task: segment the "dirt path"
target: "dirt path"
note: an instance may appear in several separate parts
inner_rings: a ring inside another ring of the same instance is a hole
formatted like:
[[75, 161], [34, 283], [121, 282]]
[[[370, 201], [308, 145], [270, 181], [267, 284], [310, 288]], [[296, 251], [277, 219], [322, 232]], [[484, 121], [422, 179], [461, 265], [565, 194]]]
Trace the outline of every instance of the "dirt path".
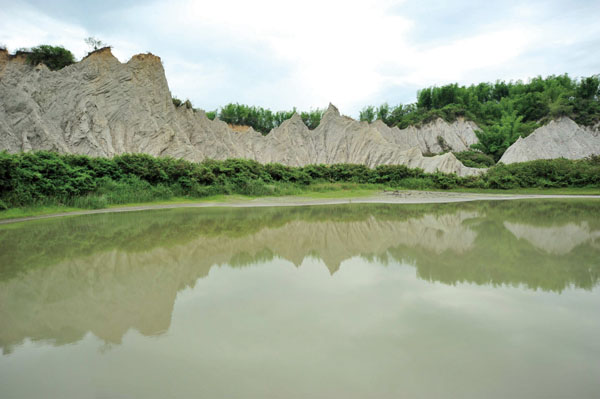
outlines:
[[472, 193], [440, 192], [428, 191], [400, 191], [396, 192], [384, 192], [372, 196], [348, 198], [327, 198], [319, 199], [304, 197], [266, 197], [249, 200], [222, 202], [177, 203], [169, 204], [152, 204], [136, 206], [127, 206], [93, 210], [86, 210], [0, 220], [0, 225], [19, 222], [68, 216], [138, 211], [179, 208], [228, 207], [257, 207], [290, 206], [330, 205], [356, 203], [407, 204], [448, 203], [487, 200], [558, 199], [600, 199], [600, 195], [551, 195], [529, 194], [494, 194]]

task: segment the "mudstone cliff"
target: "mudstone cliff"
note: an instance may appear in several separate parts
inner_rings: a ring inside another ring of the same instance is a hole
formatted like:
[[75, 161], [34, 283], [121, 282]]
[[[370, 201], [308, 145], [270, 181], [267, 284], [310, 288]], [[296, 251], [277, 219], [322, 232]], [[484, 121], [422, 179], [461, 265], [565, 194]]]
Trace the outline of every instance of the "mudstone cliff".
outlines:
[[478, 174], [484, 170], [466, 167], [450, 153], [433, 156], [424, 156], [448, 150], [463, 151], [477, 141], [475, 123], [459, 120], [450, 124], [440, 119], [419, 128], [411, 127], [406, 129], [390, 128], [379, 121], [369, 124], [343, 116], [331, 103], [317, 129], [309, 130], [297, 114], [265, 136], [251, 129], [243, 132], [235, 131], [222, 121], [207, 119], [205, 112], [174, 106], [160, 58], [151, 54], [138, 54], [123, 64], [106, 48], [92, 53], [81, 61], [58, 71], [51, 71], [43, 65], [30, 67], [23, 56], [12, 56], [0, 49], [0, 149], [12, 152], [43, 150], [108, 157], [124, 153], [145, 153], [155, 156], [170, 156], [195, 161], [207, 159], [248, 158], [264, 163], [275, 162], [293, 166], [312, 164], [355, 163], [372, 167], [384, 164], [402, 164], [429, 172], [440, 171], [464, 176]]

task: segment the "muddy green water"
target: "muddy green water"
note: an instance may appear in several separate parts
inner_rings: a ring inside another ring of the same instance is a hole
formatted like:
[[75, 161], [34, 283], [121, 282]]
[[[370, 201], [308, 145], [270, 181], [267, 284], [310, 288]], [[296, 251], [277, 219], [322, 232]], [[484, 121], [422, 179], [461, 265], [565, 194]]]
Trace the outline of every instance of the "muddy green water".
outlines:
[[0, 228], [0, 398], [282, 398], [599, 398], [600, 386], [600, 201], [524, 201], [423, 205], [359, 205], [281, 208], [227, 209], [182, 209], [73, 217], [8, 225]]

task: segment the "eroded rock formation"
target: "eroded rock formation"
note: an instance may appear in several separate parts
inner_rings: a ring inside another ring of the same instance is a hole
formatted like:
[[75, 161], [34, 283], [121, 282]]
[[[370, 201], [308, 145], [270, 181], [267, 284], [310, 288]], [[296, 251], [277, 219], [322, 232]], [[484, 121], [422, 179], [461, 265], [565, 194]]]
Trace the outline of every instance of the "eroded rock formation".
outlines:
[[500, 160], [500, 162], [507, 164], [530, 161], [538, 159], [552, 159], [556, 158], [579, 159], [585, 158], [594, 155], [600, 155], [600, 131], [597, 126], [593, 128], [582, 127], [567, 117], [563, 117], [537, 129], [526, 138], [520, 138], [507, 149]]
[[310, 131], [297, 114], [265, 136], [251, 129], [243, 132], [235, 131], [222, 121], [208, 119], [204, 113], [173, 105], [160, 58], [150, 54], [136, 55], [126, 63], [119, 62], [107, 48], [93, 53], [80, 62], [57, 71], [51, 71], [43, 65], [32, 67], [26, 64], [24, 56], [12, 57], [5, 51], [0, 51], [0, 149], [12, 152], [43, 150], [108, 157], [124, 153], [146, 153], [156, 156], [172, 156], [198, 162], [204, 159], [249, 158], [263, 163], [274, 162], [295, 166], [311, 164], [354, 163], [375, 166], [385, 164], [402, 164], [432, 172], [438, 170], [463, 176], [481, 173], [480, 169], [467, 168], [450, 153], [432, 157], [424, 157], [423, 152], [435, 153], [444, 149], [463, 150], [475, 141], [474, 124], [462, 120], [452, 124], [439, 120], [418, 129], [413, 127], [403, 130], [387, 128], [380, 123], [370, 125], [341, 115], [331, 104], [317, 129]]

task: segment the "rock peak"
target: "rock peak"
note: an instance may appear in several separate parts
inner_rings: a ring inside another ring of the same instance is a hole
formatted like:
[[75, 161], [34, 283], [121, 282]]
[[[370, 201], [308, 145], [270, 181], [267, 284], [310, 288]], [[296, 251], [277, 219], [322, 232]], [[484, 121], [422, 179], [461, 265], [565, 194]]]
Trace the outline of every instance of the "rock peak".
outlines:
[[338, 108], [335, 106], [330, 102], [326, 111], [327, 112], [333, 112], [337, 114], [338, 115], [340, 114]]
[[334, 117], [339, 117], [340, 115], [340, 113], [337, 107], [336, 107], [331, 103], [329, 103], [329, 105], [327, 109], [323, 115], [322, 120], [324, 121]]
[[301, 116], [296, 112], [295, 111], [289, 120], [292, 122], [303, 122]]
[[558, 118], [551, 121], [550, 123], [554, 123], [560, 125], [573, 126], [577, 126], [577, 125], [570, 117], [566, 116], [562, 116]]
[[112, 54], [111, 47], [107, 46], [93, 51], [87, 54], [82, 60], [83, 61], [87, 59], [101, 59], [112, 58], [116, 59], [116, 57]]
[[161, 58], [149, 52], [147, 53], [143, 53], [134, 55], [129, 62], [133, 61], [148, 62], [161, 62]]

